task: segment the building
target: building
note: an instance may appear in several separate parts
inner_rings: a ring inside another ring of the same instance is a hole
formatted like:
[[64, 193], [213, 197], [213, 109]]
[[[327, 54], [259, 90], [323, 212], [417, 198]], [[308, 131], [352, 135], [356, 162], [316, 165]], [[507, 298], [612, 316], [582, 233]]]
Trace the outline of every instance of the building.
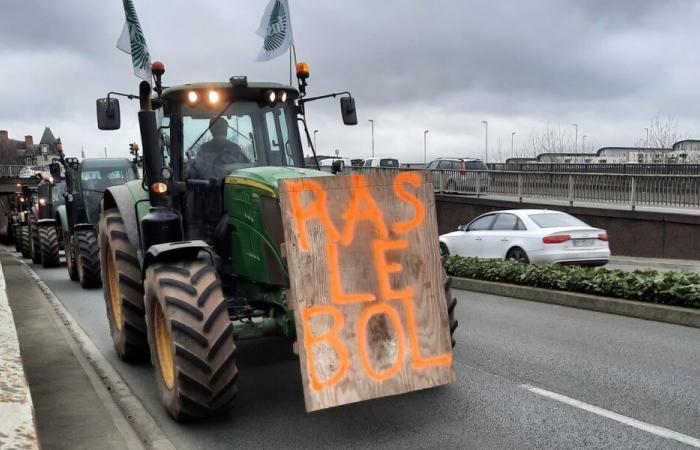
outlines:
[[23, 140], [14, 139], [10, 138], [7, 130], [0, 130], [0, 164], [37, 165], [44, 165], [50, 161], [52, 157], [56, 157], [58, 154], [56, 150], [56, 144], [60, 143], [60, 138], [56, 138], [48, 126], [44, 130], [39, 143], [34, 144], [34, 139], [32, 135], [25, 135]]

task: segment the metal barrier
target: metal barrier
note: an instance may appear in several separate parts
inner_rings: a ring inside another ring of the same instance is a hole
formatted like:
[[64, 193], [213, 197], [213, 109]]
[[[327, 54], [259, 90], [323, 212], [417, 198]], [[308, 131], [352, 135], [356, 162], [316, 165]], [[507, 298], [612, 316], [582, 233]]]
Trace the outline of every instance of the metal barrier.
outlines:
[[[637, 205], [680, 208], [700, 208], [700, 175], [646, 175], [537, 172], [432, 170], [434, 188], [435, 192], [481, 196], [485, 195], [511, 197], [516, 198], [521, 202], [525, 199], [542, 199], [568, 201], [571, 205], [575, 202], [606, 203], [628, 205], [633, 208]], [[392, 172], [417, 169], [399, 169], [354, 167], [349, 173], [361, 173]]]
[[[26, 175], [27, 178], [36, 173], [42, 171], [47, 171], [46, 167], [33, 166], [21, 165], [0, 165], [0, 178], [19, 178], [21, 175]], [[23, 174], [23, 169], [25, 173]]]
[[679, 175], [700, 175], [700, 164], [672, 163], [489, 163], [488, 166], [491, 171], [538, 172], [573, 173], [604, 173], [627, 174], [656, 174]]

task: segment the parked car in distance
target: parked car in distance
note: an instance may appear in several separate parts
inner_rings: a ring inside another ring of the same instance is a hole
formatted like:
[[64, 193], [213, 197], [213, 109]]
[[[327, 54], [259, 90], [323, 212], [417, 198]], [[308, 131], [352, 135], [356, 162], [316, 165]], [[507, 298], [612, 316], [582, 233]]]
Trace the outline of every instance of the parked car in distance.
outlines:
[[493, 211], [480, 216], [455, 231], [440, 236], [440, 250], [443, 255], [455, 255], [491, 259], [513, 259], [528, 263], [539, 264], [554, 263], [599, 266], [606, 264], [610, 257], [608, 236], [605, 230], [590, 226], [575, 217], [561, 211], [534, 209]]
[[474, 158], [466, 158], [446, 157], [432, 160], [425, 167], [426, 169], [433, 170], [434, 185], [439, 186], [441, 191], [446, 192], [464, 193], [475, 192], [484, 192], [488, 190], [490, 182], [490, 176], [488, 172], [488, 168], [482, 160]]
[[337, 157], [339, 158], [327, 158], [319, 161], [319, 166], [322, 171], [331, 172], [332, 168], [333, 162], [337, 160], [341, 162], [341, 171], [349, 170], [352, 166], [351, 160], [348, 158]]
[[373, 157], [371, 158], [365, 159], [363, 163], [363, 167], [384, 168], [399, 168], [400, 166], [399, 160], [395, 158]]

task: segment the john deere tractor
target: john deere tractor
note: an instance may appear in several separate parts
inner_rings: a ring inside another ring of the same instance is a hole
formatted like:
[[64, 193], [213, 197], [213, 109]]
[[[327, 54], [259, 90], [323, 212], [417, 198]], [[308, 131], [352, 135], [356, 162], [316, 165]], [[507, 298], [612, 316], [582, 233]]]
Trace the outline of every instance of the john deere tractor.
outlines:
[[32, 186], [22, 185], [17, 195], [17, 236], [21, 253], [24, 258], [30, 258], [34, 259], [31, 230], [33, 224], [31, 211], [38, 199], [36, 186]]
[[58, 233], [62, 235], [68, 273], [71, 280], [80, 282], [82, 288], [93, 288], [101, 285], [99, 252], [97, 234], [97, 228], [103, 194], [108, 187], [121, 184], [138, 179], [136, 167], [131, 160], [124, 158], [90, 158], [79, 162], [77, 158], [67, 158], [62, 156], [61, 162], [65, 169], [66, 189], [64, 196], [65, 204], [58, 207]]
[[32, 246], [31, 252], [33, 261], [37, 263], [41, 262], [44, 267], [58, 267], [60, 263], [61, 235], [59, 231], [60, 219], [57, 208], [64, 204], [65, 182], [62, 178], [61, 163], [55, 158], [49, 166], [51, 176], [43, 176], [37, 188], [38, 201], [32, 208], [30, 212], [30, 230]]
[[[307, 101], [339, 96], [345, 125], [357, 124], [354, 100], [348, 92], [312, 98], [304, 97], [309, 68], [301, 62], [297, 68], [299, 90], [283, 84], [251, 82], [245, 77], [232, 77], [229, 81], [189, 84], [164, 88], [160, 82], [165, 69], [161, 63], [153, 63], [154, 95], [148, 82], [141, 82], [139, 121], [143, 150], [144, 180], [106, 189], [99, 233], [105, 303], [113, 341], [120, 359], [133, 361], [151, 357], [162, 400], [169, 414], [177, 420], [207, 416], [230, 406], [236, 392], [237, 369], [235, 340], [275, 335], [295, 339], [293, 315], [285, 295], [289, 285], [287, 266], [281, 250], [284, 239], [278, 193], [279, 179], [330, 176], [327, 172], [305, 168], [298, 122], [302, 123], [309, 144], [304, 112]], [[96, 102], [99, 129], [116, 129], [120, 126], [119, 102], [111, 95]]]

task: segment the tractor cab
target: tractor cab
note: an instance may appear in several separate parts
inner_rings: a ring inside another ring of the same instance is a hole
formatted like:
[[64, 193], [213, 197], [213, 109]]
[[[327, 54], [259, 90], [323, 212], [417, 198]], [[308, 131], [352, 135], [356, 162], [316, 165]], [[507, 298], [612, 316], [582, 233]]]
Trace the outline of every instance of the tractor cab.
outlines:
[[75, 185], [76, 191], [73, 195], [73, 202], [77, 208], [81, 210], [80, 218], [76, 218], [76, 222], [85, 221], [93, 225], [97, 224], [102, 196], [108, 187], [122, 184], [137, 179], [137, 172], [131, 160], [120, 158], [92, 158], [83, 160], [80, 164], [76, 174]]

